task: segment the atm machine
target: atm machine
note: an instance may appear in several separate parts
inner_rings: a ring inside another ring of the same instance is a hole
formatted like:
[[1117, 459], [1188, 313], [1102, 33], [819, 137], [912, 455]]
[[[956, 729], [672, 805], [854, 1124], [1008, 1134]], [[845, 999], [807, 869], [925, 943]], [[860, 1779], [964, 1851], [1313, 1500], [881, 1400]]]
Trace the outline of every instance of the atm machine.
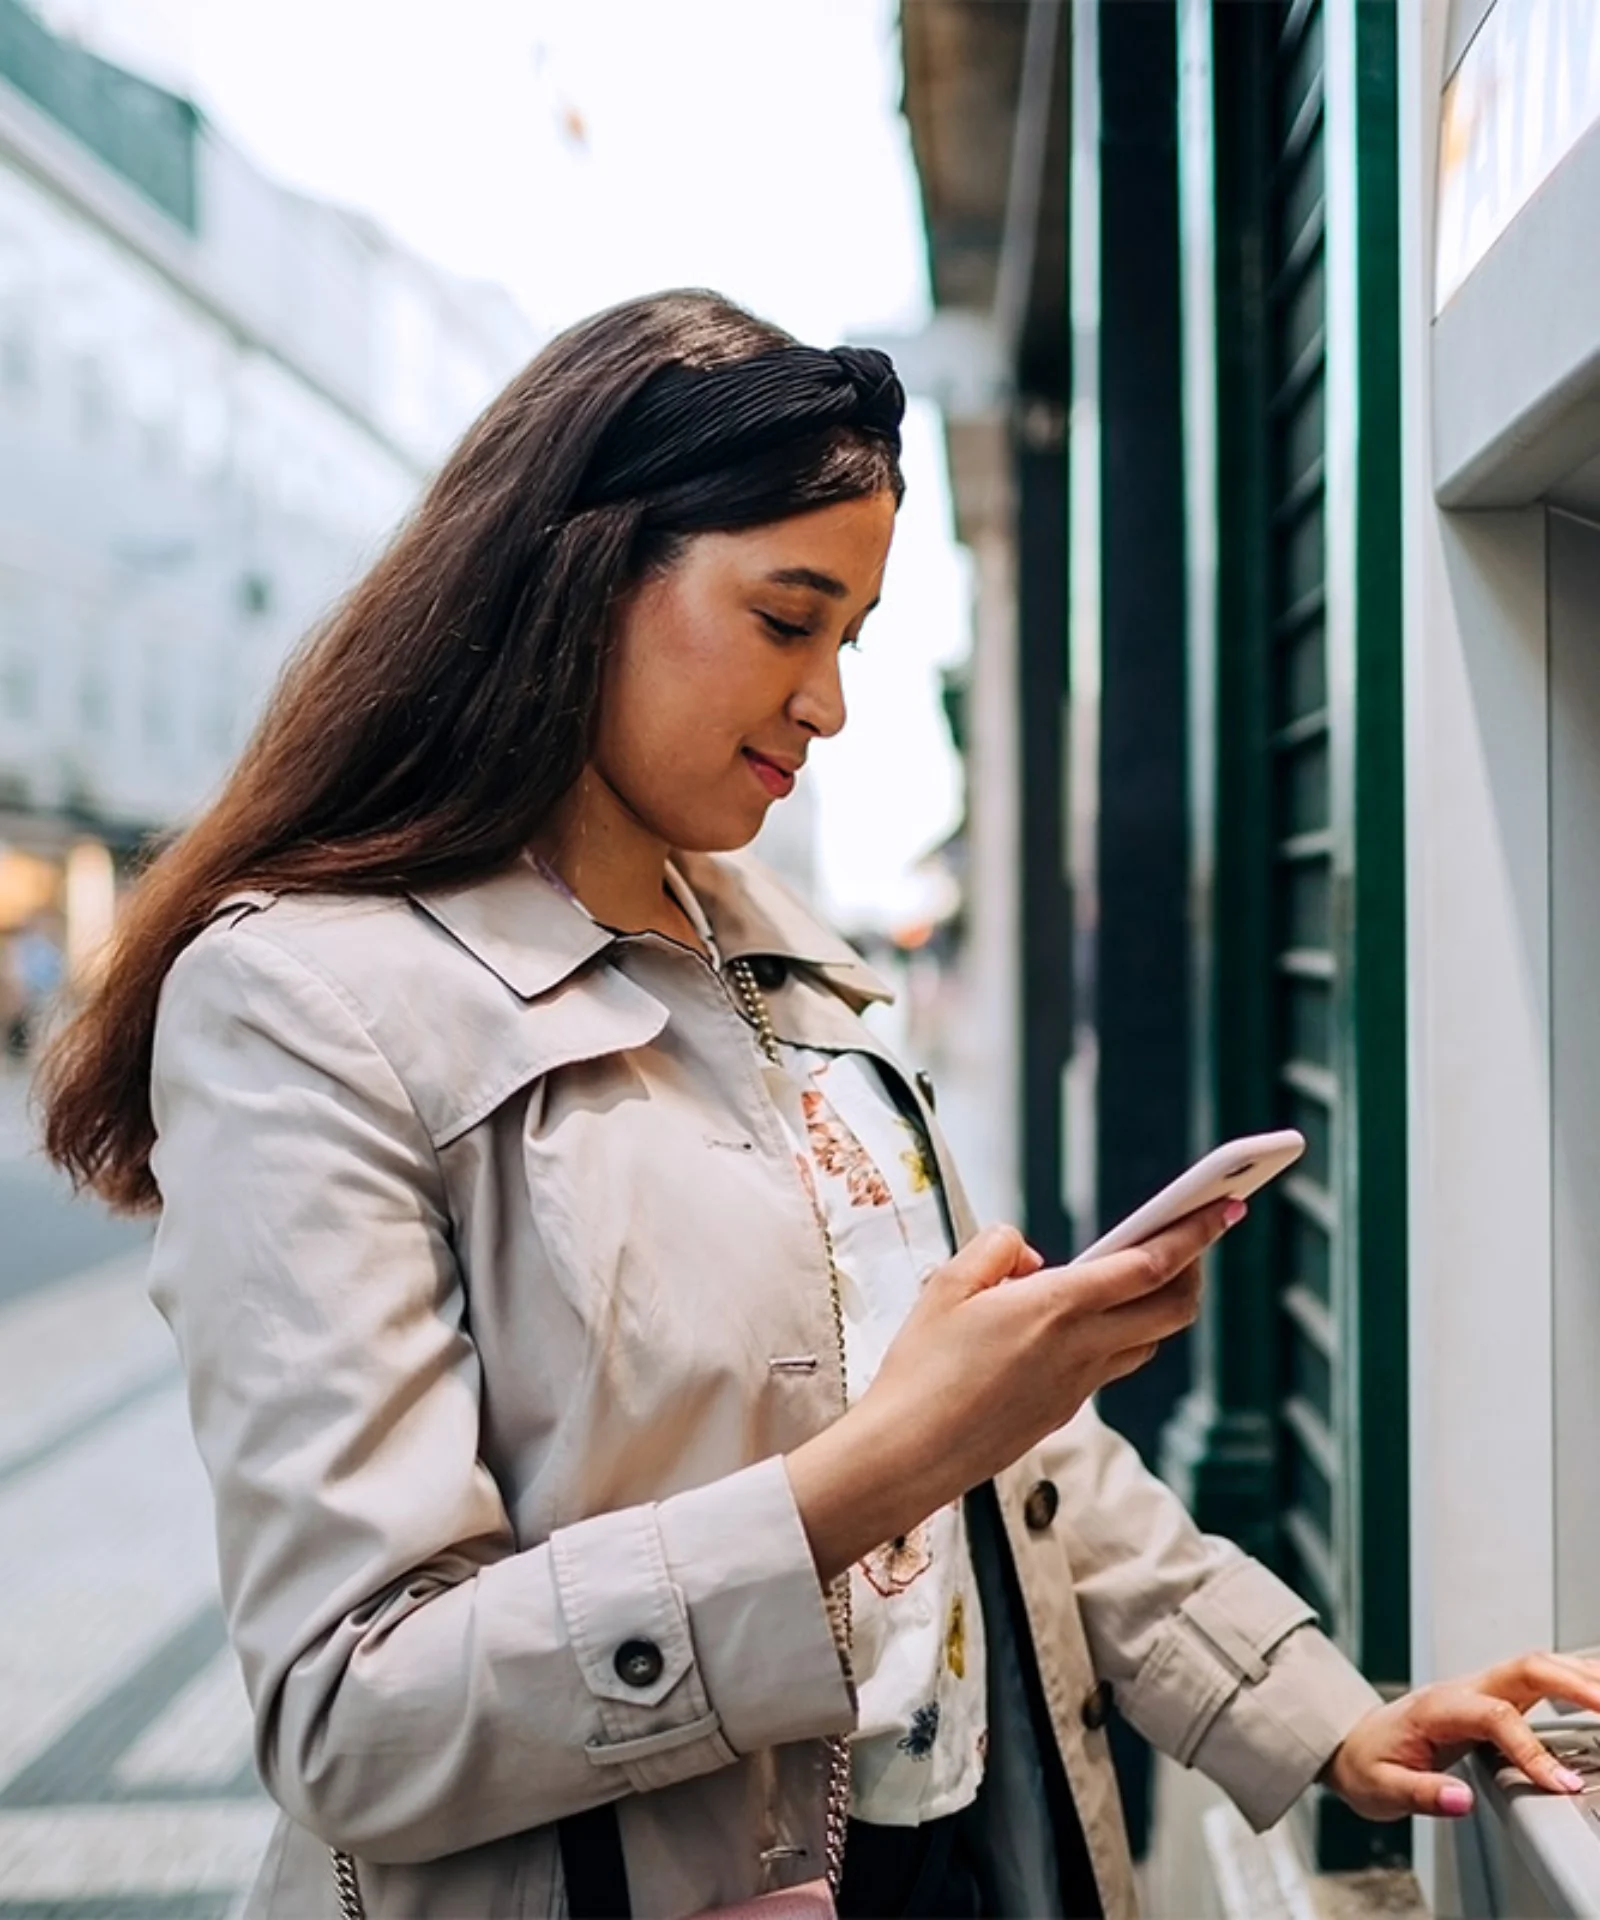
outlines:
[[[1600, 465], [1599, 461], [1564, 482], [1544, 510], [1548, 732], [1549, 1095], [1550, 1099], [1550, 1328], [1549, 1416], [1553, 1442], [1553, 1639], [1560, 1648], [1589, 1651], [1600, 1645]], [[1467, 1763], [1480, 1808], [1457, 1860], [1463, 1913], [1543, 1920], [1543, 1915], [1600, 1916], [1600, 1716], [1534, 1711], [1534, 1724], [1550, 1747], [1587, 1782], [1582, 1794], [1567, 1801], [1532, 1788], [1519, 1771], [1480, 1754]]]
[[[1408, 909], [1411, 927], [1412, 1497], [1415, 1668], [1422, 1675], [1463, 1670], [1529, 1646], [1600, 1647], [1600, 0], [1421, 0], [1401, 8], [1402, 74], [1419, 129], [1411, 152], [1410, 423], [1407, 512]], [[1466, 1763], [1479, 1805], [1469, 1822], [1418, 1824], [1418, 1869], [1435, 1913], [1468, 1916], [1600, 1915], [1600, 1718], [1549, 1712], [1534, 1721], [1589, 1786], [1570, 1801], [1543, 1794], [1485, 1756]]]
[[[1583, 478], [1560, 489], [1567, 506], [1546, 508], [1550, 959], [1551, 1323], [1550, 1421], [1553, 1430], [1554, 1640], [1561, 1648], [1590, 1650], [1600, 1644], [1600, 486], [1588, 501]], [[1587, 1783], [1582, 1794], [1567, 1801], [1532, 1788], [1520, 1771], [1478, 1754], [1467, 1765], [1480, 1807], [1458, 1857], [1462, 1912], [1537, 1920], [1547, 1915], [1600, 1916], [1600, 1716], [1536, 1710], [1533, 1720], [1543, 1739]]]
[[1539, 1730], [1549, 1746], [1587, 1782], [1583, 1794], [1564, 1800], [1532, 1788], [1520, 1772], [1476, 1755], [1467, 1765], [1480, 1808], [1460, 1864], [1463, 1907], [1467, 1913], [1542, 1920], [1544, 1916], [1592, 1916], [1600, 1912], [1600, 1723], [1574, 1727], [1554, 1723]]

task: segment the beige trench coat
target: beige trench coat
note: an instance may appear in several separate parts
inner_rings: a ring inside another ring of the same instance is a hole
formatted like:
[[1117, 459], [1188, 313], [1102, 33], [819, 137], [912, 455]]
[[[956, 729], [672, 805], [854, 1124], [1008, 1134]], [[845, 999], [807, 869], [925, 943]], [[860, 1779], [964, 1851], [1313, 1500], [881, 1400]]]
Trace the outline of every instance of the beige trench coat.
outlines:
[[[197, 1438], [216, 1493], [224, 1604], [254, 1710], [259, 1771], [283, 1813], [248, 1911], [281, 1920], [336, 1913], [327, 1843], [356, 1854], [370, 1916], [507, 1916], [565, 1911], [551, 1821], [615, 1799], [639, 1920], [663, 1920], [816, 1875], [823, 1861], [824, 1737], [851, 1728], [853, 1705], [781, 1457], [834, 1418], [839, 1395], [823, 1248], [741, 1013], [703, 959], [655, 935], [613, 937], [524, 867], [450, 894], [386, 900], [241, 896], [183, 953], [164, 988], [152, 1079], [162, 1197], [152, 1289], [181, 1346]], [[1174, 1497], [1088, 1409], [996, 1483], [1045, 1695], [1108, 1915], [1134, 1914], [1133, 1882], [1101, 1715], [1083, 1709], [1099, 1679], [1157, 1747], [1210, 1773], [1259, 1827], [1284, 1812], [1375, 1696], [1269, 1571], [1194, 1527]], [[790, 963], [768, 999], [778, 1033], [808, 1046], [885, 1054], [857, 1012], [884, 990], [866, 967], [753, 861], [685, 860], [726, 956], [773, 954]], [[923, 1107], [962, 1238], [974, 1227], [931, 1113]], [[639, 1640], [660, 1652], [654, 1682], [618, 1673], [618, 1647]]]

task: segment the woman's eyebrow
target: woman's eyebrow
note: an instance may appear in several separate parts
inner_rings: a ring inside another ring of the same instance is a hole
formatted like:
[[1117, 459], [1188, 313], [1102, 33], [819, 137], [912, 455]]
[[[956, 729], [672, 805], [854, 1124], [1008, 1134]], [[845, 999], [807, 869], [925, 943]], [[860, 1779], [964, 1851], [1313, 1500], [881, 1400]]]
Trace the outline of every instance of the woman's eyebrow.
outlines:
[[[830, 574], [807, 567], [800, 566], [779, 569], [767, 574], [766, 579], [773, 584], [803, 587], [817, 591], [832, 599], [845, 599], [849, 597], [849, 589], [846, 584]], [[877, 597], [862, 612], [870, 612], [880, 603]]]
[[769, 583], [809, 588], [833, 599], [847, 598], [849, 590], [845, 583], [831, 575], [805, 566], [778, 569], [767, 575]]

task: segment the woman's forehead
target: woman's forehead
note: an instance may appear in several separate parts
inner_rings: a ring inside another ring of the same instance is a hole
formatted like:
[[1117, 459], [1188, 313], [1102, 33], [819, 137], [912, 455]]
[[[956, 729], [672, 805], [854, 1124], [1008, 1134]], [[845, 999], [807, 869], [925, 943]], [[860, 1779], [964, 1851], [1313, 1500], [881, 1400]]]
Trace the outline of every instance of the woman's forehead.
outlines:
[[705, 564], [778, 587], [810, 592], [841, 603], [877, 593], [894, 526], [893, 497], [884, 492], [736, 532], [704, 535], [695, 545]]

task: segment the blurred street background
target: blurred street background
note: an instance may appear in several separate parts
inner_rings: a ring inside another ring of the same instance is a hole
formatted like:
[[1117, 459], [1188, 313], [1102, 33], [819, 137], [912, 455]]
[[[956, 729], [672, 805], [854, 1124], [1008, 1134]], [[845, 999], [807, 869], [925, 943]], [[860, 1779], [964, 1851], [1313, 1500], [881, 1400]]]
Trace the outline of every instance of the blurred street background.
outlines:
[[251, 1766], [248, 1715], [217, 1607], [208, 1497], [190, 1439], [174, 1353], [143, 1292], [145, 1230], [111, 1222], [72, 1198], [29, 1150], [21, 1073], [0, 1073], [0, 1515], [7, 1573], [0, 1608], [0, 1905], [8, 1915], [62, 1912], [197, 1917], [227, 1912], [261, 1854], [271, 1817]]
[[[286, 653], [369, 562], [474, 412], [555, 329], [617, 298], [670, 285], [712, 285], [813, 342], [886, 346], [908, 385], [907, 494], [881, 606], [845, 670], [851, 722], [770, 821], [761, 849], [898, 983], [888, 1036], [926, 1072], [980, 1215], [1013, 1219], [1061, 1261], [1217, 1140], [1293, 1124], [1309, 1151], [1212, 1262], [1202, 1324], [1100, 1405], [1212, 1528], [1271, 1562], [1381, 1687], [1472, 1669], [1534, 1645], [1600, 1646], [1600, 1005], [1593, 974], [1600, 924], [1600, 12], [1598, 0], [0, 0], [0, 1920], [223, 1920], [238, 1910], [269, 1820], [216, 1604], [209, 1514], [169, 1338], [142, 1294], [146, 1229], [72, 1199], [39, 1159], [25, 1105], [31, 1064], [93, 968], [143, 858], [200, 806], [244, 743]], [[1128, 1820], [1155, 1916], [1600, 1914], [1600, 1823], [1581, 1806], [1507, 1804], [1481, 1775], [1479, 1813], [1451, 1827], [1370, 1827], [1318, 1789], [1265, 1837], [1112, 1716]]]
[[[666, 284], [712, 284], [816, 342], [914, 334], [933, 307], [892, 0], [472, 1], [463, 6], [366, 0], [0, 0], [0, 1563], [0, 1920], [206, 1920], [232, 1912], [255, 1870], [271, 1814], [251, 1768], [249, 1722], [216, 1602], [210, 1513], [169, 1337], [143, 1295], [147, 1230], [72, 1198], [38, 1153], [26, 1104], [30, 1065], [86, 975], [147, 848], [200, 805], [239, 749], [288, 650], [369, 561], [475, 411], [555, 329], [609, 301]], [[945, 720], [946, 678], [970, 643], [971, 564], [955, 538], [938, 408], [923, 394], [908, 424], [909, 500], [887, 605], [852, 676], [853, 733], [769, 829], [765, 852], [899, 970], [953, 913], [953, 881], [921, 865], [960, 825], [960, 766]]]

